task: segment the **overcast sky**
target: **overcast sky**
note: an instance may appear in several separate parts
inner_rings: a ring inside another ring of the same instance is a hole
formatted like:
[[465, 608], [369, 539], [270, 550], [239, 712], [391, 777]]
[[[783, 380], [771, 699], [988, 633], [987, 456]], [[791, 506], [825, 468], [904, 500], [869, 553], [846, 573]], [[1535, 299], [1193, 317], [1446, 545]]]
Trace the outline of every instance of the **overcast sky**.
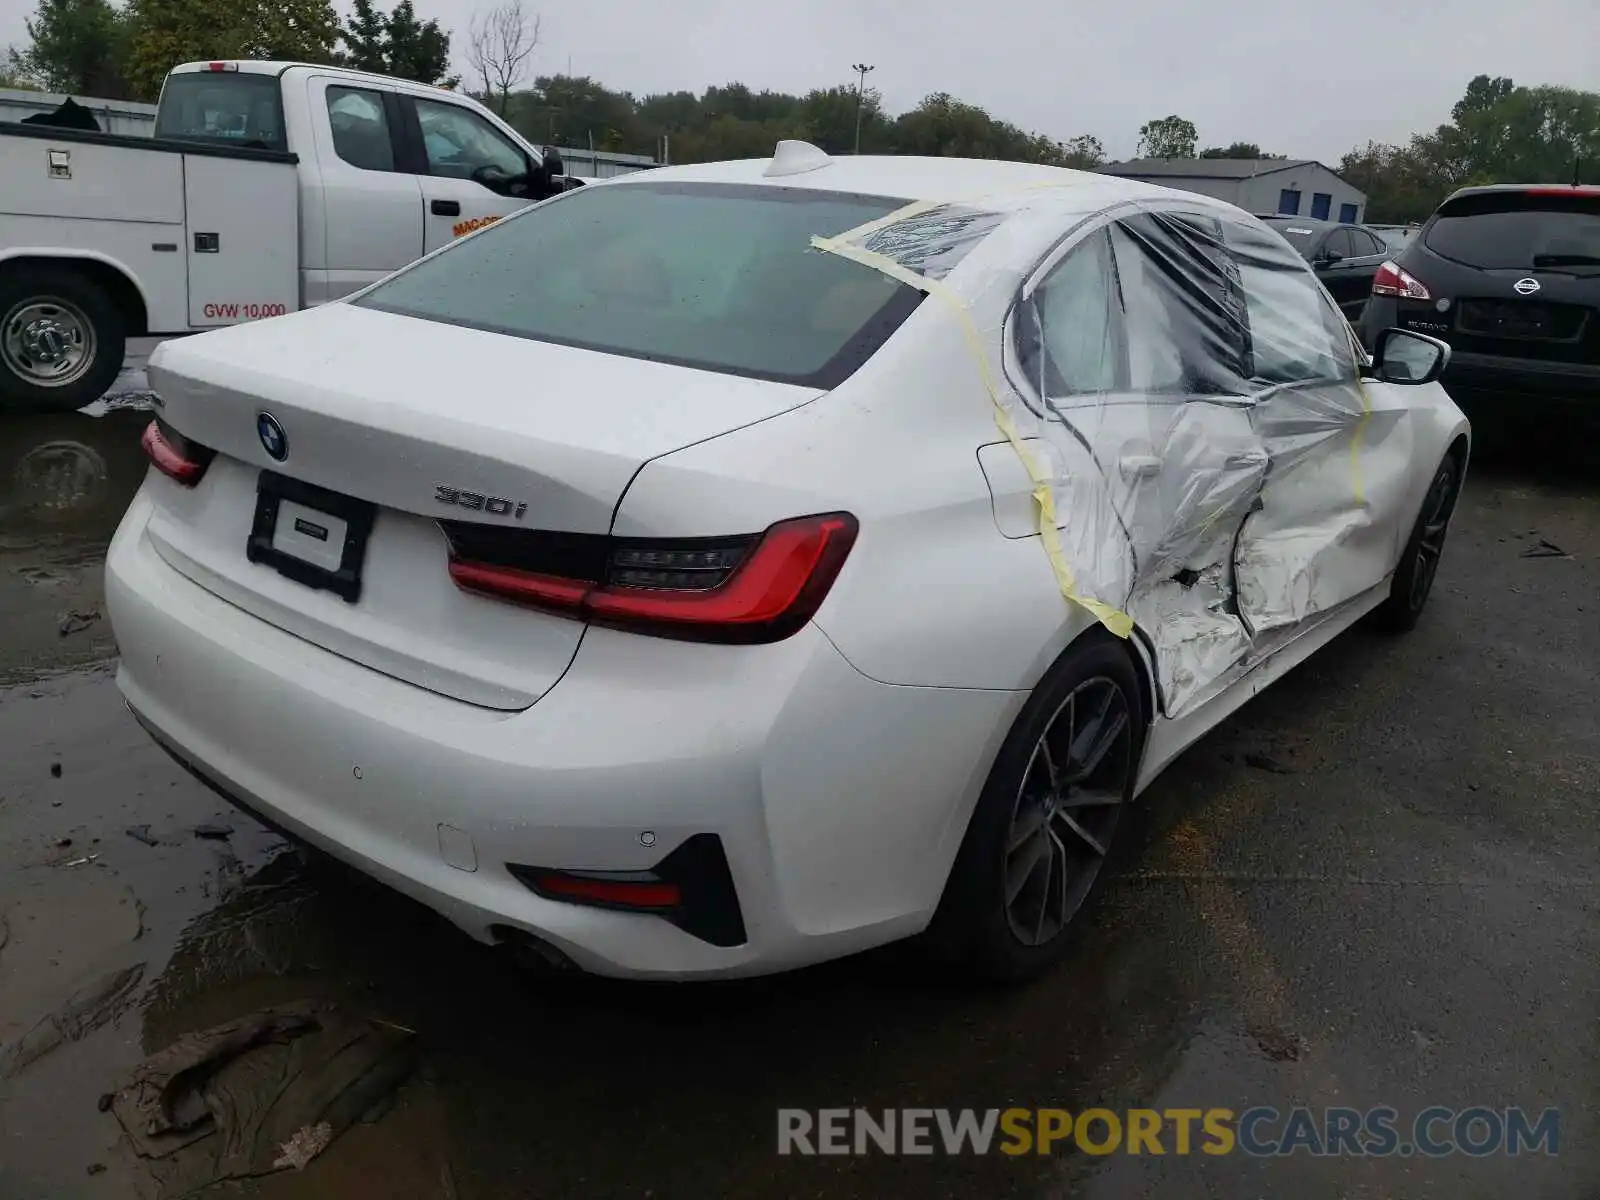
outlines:
[[[874, 64], [870, 80], [892, 114], [914, 105], [927, 93], [944, 90], [1025, 128], [1065, 139], [1080, 133], [1096, 133], [1114, 158], [1131, 156], [1143, 121], [1175, 112], [1196, 122], [1202, 147], [1247, 139], [1272, 152], [1329, 161], [1367, 140], [1396, 141], [1443, 122], [1473, 74], [1509, 75], [1521, 84], [1556, 83], [1600, 90], [1600, 0], [1350, 0], [1314, 5], [1281, 0], [826, 0], [523, 0], [542, 15], [543, 35], [532, 73], [575, 72], [636, 95], [740, 81], [753, 88], [798, 91], [852, 81], [851, 63]], [[458, 59], [472, 11], [491, 0], [414, 0], [418, 12], [455, 31]], [[22, 20], [34, 0], [0, 0], [0, 44], [23, 39]]]

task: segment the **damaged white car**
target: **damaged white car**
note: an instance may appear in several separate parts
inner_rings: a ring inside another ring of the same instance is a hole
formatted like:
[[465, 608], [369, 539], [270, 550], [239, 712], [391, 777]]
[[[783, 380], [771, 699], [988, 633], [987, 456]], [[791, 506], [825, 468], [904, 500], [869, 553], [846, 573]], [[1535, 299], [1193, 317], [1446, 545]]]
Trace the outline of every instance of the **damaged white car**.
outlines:
[[1126, 804], [1190, 742], [1362, 617], [1408, 628], [1425, 604], [1468, 459], [1469, 425], [1436, 382], [1448, 348], [1392, 330], [1369, 363], [1304, 260], [1254, 217], [1210, 199], [1091, 174], [999, 162], [829, 156], [788, 142], [772, 160], [653, 170], [560, 195], [438, 252], [344, 302], [162, 345], [149, 367], [162, 406], [145, 439], [154, 467], [110, 547], [107, 586], [128, 705], [162, 745], [246, 809], [432, 906], [473, 936], [607, 975], [684, 977], [778, 971], [918, 934], [987, 975], [1018, 978], [1050, 964], [1100, 870]]

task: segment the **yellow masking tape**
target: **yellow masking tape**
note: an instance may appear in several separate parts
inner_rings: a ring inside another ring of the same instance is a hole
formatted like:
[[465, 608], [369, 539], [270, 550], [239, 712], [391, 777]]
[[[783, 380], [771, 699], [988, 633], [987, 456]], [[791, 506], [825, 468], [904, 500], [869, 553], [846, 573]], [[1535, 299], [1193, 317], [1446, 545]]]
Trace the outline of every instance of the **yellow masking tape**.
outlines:
[[1133, 620], [1129, 615], [1094, 598], [1080, 595], [1062, 549], [1050, 476], [1026, 446], [1002, 400], [983, 348], [982, 338], [967, 309], [957, 296], [941, 283], [911, 271], [886, 256], [846, 242], [863, 232], [938, 205], [920, 202], [834, 238], [812, 237], [813, 248], [851, 259], [939, 299], [952, 312], [977, 363], [992, 404], [996, 423], [1027, 471], [1033, 486], [1032, 494], [1037, 511], [1040, 535], [1063, 597], [1089, 611], [1113, 634], [1125, 638], [1131, 635]]
[[1346, 326], [1358, 367], [1357, 384], [1361, 396], [1363, 411], [1354, 431], [1351, 446], [1351, 466], [1354, 496], [1357, 504], [1364, 505], [1364, 480], [1360, 458], [1363, 434], [1372, 414], [1372, 407], [1360, 374], [1360, 364], [1365, 355], [1357, 337], [1347, 321]]

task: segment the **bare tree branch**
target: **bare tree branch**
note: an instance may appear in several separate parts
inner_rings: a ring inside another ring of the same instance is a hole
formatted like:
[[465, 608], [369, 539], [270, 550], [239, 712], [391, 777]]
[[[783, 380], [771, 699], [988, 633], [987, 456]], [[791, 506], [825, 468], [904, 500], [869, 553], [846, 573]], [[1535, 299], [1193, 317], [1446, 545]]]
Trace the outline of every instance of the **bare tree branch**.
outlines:
[[502, 118], [506, 117], [510, 92], [525, 78], [528, 60], [539, 43], [541, 20], [538, 14], [526, 15], [521, 0], [504, 0], [497, 7], [474, 15], [470, 25], [466, 59], [481, 82], [486, 100], [491, 100]]

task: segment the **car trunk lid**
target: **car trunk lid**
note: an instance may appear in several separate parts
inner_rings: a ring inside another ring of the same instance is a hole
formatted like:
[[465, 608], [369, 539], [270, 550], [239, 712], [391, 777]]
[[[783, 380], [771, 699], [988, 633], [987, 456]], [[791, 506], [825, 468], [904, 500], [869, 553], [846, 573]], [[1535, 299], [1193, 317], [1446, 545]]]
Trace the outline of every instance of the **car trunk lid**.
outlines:
[[441, 520], [581, 534], [604, 534], [633, 475], [651, 458], [790, 409], [820, 394], [816, 390], [666, 365], [337, 304], [309, 312], [163, 345], [149, 368], [163, 420], [186, 438], [217, 452], [197, 487], [162, 486], [149, 535], [174, 568], [248, 612], [345, 657], [443, 694], [494, 708], [528, 707], [561, 676], [576, 650], [583, 626], [568, 618], [520, 609], [459, 590], [451, 583]]

